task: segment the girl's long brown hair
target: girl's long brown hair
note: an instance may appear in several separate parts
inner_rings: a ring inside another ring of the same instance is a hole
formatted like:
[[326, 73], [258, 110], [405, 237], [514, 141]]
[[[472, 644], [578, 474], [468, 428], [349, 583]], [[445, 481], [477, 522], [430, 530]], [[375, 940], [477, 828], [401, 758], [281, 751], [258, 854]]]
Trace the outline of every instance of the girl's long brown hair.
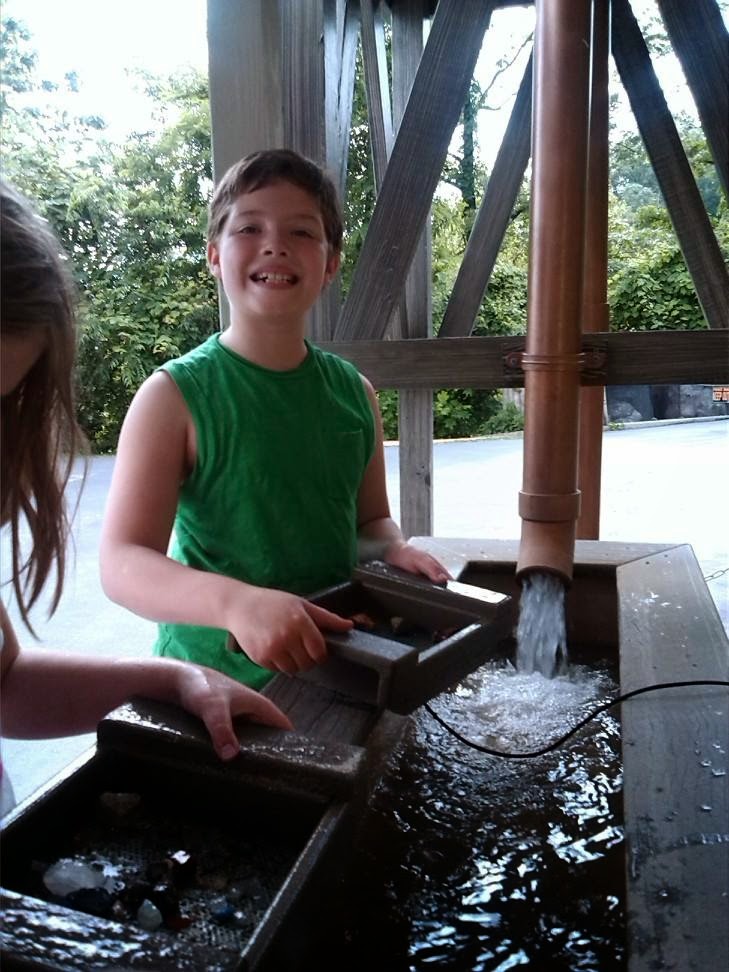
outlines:
[[[76, 455], [85, 442], [75, 416], [73, 369], [76, 342], [75, 291], [59, 245], [46, 222], [35, 213], [26, 200], [0, 180], [0, 322], [3, 333], [20, 337], [39, 332], [45, 336], [45, 349], [15, 389], [3, 397], [0, 407], [0, 519], [11, 528], [12, 582], [20, 613], [28, 629], [34, 633], [28, 616], [54, 566], [56, 574], [50, 613], [55, 611], [63, 589], [69, 521], [64, 493]], [[30, 549], [26, 557], [22, 551], [20, 524], [24, 516], [30, 533]]]

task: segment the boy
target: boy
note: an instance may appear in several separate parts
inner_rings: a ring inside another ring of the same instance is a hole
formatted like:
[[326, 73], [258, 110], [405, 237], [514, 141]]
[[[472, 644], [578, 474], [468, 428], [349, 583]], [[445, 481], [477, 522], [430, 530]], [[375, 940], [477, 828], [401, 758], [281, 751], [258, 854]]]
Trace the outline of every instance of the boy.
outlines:
[[[358, 543], [391, 564], [444, 583], [449, 575], [436, 560], [406, 543], [391, 517], [386, 492], [381, 419], [372, 387], [350, 364], [309, 344], [304, 338], [306, 314], [339, 268], [342, 224], [335, 188], [314, 163], [289, 150], [256, 152], [230, 168], [217, 187], [210, 205], [207, 256], [211, 272], [221, 281], [230, 305], [230, 326], [188, 354], [162, 367], [140, 387], [123, 425], [100, 546], [102, 582], [108, 596], [143, 616], [162, 622], [155, 653], [205, 663], [259, 689], [277, 671], [293, 673], [310, 667], [327, 657], [322, 629], [346, 632], [352, 623], [307, 601], [303, 596], [348, 578], [357, 560]], [[243, 651], [235, 654], [226, 649], [227, 631], [232, 633]], [[174, 520], [175, 539], [170, 557], [166, 554]]]

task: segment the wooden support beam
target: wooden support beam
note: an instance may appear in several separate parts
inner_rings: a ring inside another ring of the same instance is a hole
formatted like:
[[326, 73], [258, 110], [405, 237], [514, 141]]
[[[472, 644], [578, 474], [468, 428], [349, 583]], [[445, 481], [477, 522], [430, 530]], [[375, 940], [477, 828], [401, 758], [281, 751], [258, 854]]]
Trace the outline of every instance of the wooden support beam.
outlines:
[[[519, 355], [526, 343], [523, 337], [471, 337], [464, 338], [432, 339], [393, 341], [359, 341], [326, 343], [321, 346], [350, 360], [379, 388], [419, 389], [466, 388], [493, 389], [524, 386], [524, 378], [519, 363]], [[682, 383], [729, 384], [729, 329], [712, 331], [616, 332], [582, 335], [582, 350], [593, 364], [581, 377], [582, 385], [672, 384]]]
[[[428, 0], [402, 0], [392, 12], [392, 100], [394, 129], [398, 132], [404, 116], [423, 52], [425, 10]], [[431, 232], [428, 220], [417, 243], [406, 282], [406, 313], [402, 322], [404, 328], [403, 337], [429, 337], [432, 330]]]
[[[593, 0], [591, 51], [591, 84], [584, 264], [583, 281], [582, 329], [586, 333], [609, 331], [609, 310], [607, 302], [609, 149], [609, 0]], [[598, 386], [580, 388], [578, 468], [578, 486], [581, 496], [580, 509], [576, 526], [576, 538], [595, 540], [599, 538], [603, 415], [605, 388]]]
[[[359, 33], [359, 5], [357, 0], [323, 0], [324, 91], [324, 134], [326, 146], [326, 166], [336, 185], [342, 201], [345, 195], [354, 87], [357, 44]], [[331, 340], [341, 307], [341, 280], [338, 274], [320, 298], [321, 310], [309, 321], [309, 336], [316, 341]]]
[[613, 55], [664, 198], [703, 312], [711, 328], [729, 328], [729, 275], [677, 131], [654, 71], [649, 52], [628, 0], [613, 0]]
[[713, 0], [658, 0], [658, 6], [673, 48], [680, 61], [690, 89], [725, 193], [729, 196], [729, 38], [718, 4]]
[[[322, 41], [325, 31], [324, 7], [322, 3], [301, 3], [297, 0], [277, 0], [281, 8], [282, 88], [284, 131], [284, 146], [295, 150], [322, 165], [326, 165], [327, 151], [325, 132], [325, 115], [322, 111], [322, 105], [326, 106], [324, 67], [325, 57]], [[307, 330], [314, 340], [324, 339], [332, 335], [339, 306], [338, 280], [310, 310]]]
[[231, 165], [248, 153], [267, 147], [281, 147], [284, 143], [282, 84], [281, 18], [278, 3], [267, 0], [255, 0], [244, 5], [223, 0], [208, 0], [208, 16], [207, 20], [214, 179], [216, 183]]
[[[400, 477], [400, 524], [405, 536], [430, 534], [433, 528], [433, 398], [431, 389], [413, 389], [400, 391], [398, 405], [400, 448], [399, 455]], [[398, 130], [402, 122], [423, 51], [426, 0], [403, 0], [392, 12], [392, 107], [394, 129]], [[418, 241], [405, 284], [404, 301], [399, 303], [400, 312], [396, 319], [400, 327], [400, 335], [406, 338], [429, 338], [432, 331], [431, 234], [428, 220]]]
[[354, 88], [357, 41], [359, 34], [359, 4], [354, 0], [324, 0], [325, 118], [326, 158], [328, 170], [334, 177], [341, 199], [345, 194]]
[[379, 338], [384, 335], [392, 311], [402, 291], [405, 279], [426, 220], [452, 135], [468, 90], [492, 8], [491, 0], [440, 0], [409, 100], [351, 285], [349, 294], [335, 333], [338, 339]]
[[461, 337], [471, 333], [505, 234], [529, 158], [531, 145], [532, 61], [530, 57], [521, 82], [507, 128], [501, 144], [480, 205], [444, 316], [438, 337]]
[[279, 0], [282, 7], [282, 75], [285, 145], [324, 165], [326, 153], [322, 107], [325, 103], [324, 60], [321, 39], [325, 30], [322, 3], [301, 3], [296, 0]]
[[361, 20], [361, 35], [362, 55], [366, 86], [369, 128], [376, 193], [380, 191], [393, 143], [392, 113], [386, 58], [382, 7], [379, 3], [375, 10], [374, 0], [360, 0]]

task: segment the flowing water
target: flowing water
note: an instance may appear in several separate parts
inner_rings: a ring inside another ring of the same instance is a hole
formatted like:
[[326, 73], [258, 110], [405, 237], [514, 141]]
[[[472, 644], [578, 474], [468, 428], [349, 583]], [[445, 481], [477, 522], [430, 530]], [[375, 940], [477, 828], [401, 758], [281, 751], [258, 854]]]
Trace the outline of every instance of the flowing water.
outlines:
[[[539, 970], [619, 970], [625, 967], [623, 893], [624, 876], [619, 729], [615, 718], [604, 712], [557, 751], [537, 758], [512, 761], [492, 757], [461, 744], [422, 710], [415, 715], [411, 735], [396, 754], [367, 811], [360, 863], [361, 899], [342, 954], [332, 968], [404, 972], [447, 970], [454, 972], [497, 972], [518, 967]], [[465, 736], [494, 748], [520, 751], [538, 749], [570, 729], [576, 721], [618, 690], [608, 670], [572, 666], [568, 674], [549, 680], [538, 673], [522, 673], [505, 663], [487, 666], [432, 703], [439, 714]]]
[[519, 671], [527, 673], [538, 672], [548, 678], [565, 673], [567, 666], [567, 649], [564, 598], [564, 584], [560, 578], [548, 573], [534, 572], [523, 577], [519, 609], [519, 618], [517, 630], [517, 657], [516, 666]]

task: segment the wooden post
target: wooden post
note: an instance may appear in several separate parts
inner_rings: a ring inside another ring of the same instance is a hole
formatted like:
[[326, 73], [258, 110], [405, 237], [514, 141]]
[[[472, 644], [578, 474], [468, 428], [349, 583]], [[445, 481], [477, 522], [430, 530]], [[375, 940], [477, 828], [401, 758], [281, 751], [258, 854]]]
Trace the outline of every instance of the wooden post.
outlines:
[[[431, 534], [433, 530], [433, 392], [429, 389], [408, 390], [399, 388], [400, 488], [400, 524], [406, 537]], [[425, 0], [405, 0], [394, 6], [392, 13], [393, 124], [396, 131], [400, 126], [422, 54], [424, 21], [426, 12]], [[406, 279], [404, 313], [400, 313], [400, 322], [406, 339], [427, 338], [432, 336], [431, 240], [430, 227], [426, 224], [418, 244]]]
[[[608, 223], [609, 133], [609, 93], [608, 89], [609, 31], [610, 25], [609, 0], [594, 0], [592, 34], [592, 67], [588, 159], [582, 327], [584, 333], [609, 331], [609, 308], [607, 302], [607, 245]], [[576, 536], [581, 539], [599, 539], [604, 386], [582, 387], [580, 392], [579, 453], [578, 483], [581, 495], [580, 512], [576, 528]]]
[[[248, 0], [234, 3], [229, 0], [208, 0], [208, 41], [214, 180], [218, 180], [233, 163], [251, 152], [267, 148], [286, 147], [299, 151], [321, 164], [326, 164], [325, 113], [321, 108], [325, 103], [324, 54], [321, 38], [324, 34], [324, 9], [322, 3], [302, 4], [295, 0]], [[315, 340], [328, 339], [333, 333], [332, 315], [338, 312], [338, 301], [325, 296], [312, 310], [308, 329]], [[227, 304], [220, 290], [221, 326], [226, 327], [228, 318]]]

